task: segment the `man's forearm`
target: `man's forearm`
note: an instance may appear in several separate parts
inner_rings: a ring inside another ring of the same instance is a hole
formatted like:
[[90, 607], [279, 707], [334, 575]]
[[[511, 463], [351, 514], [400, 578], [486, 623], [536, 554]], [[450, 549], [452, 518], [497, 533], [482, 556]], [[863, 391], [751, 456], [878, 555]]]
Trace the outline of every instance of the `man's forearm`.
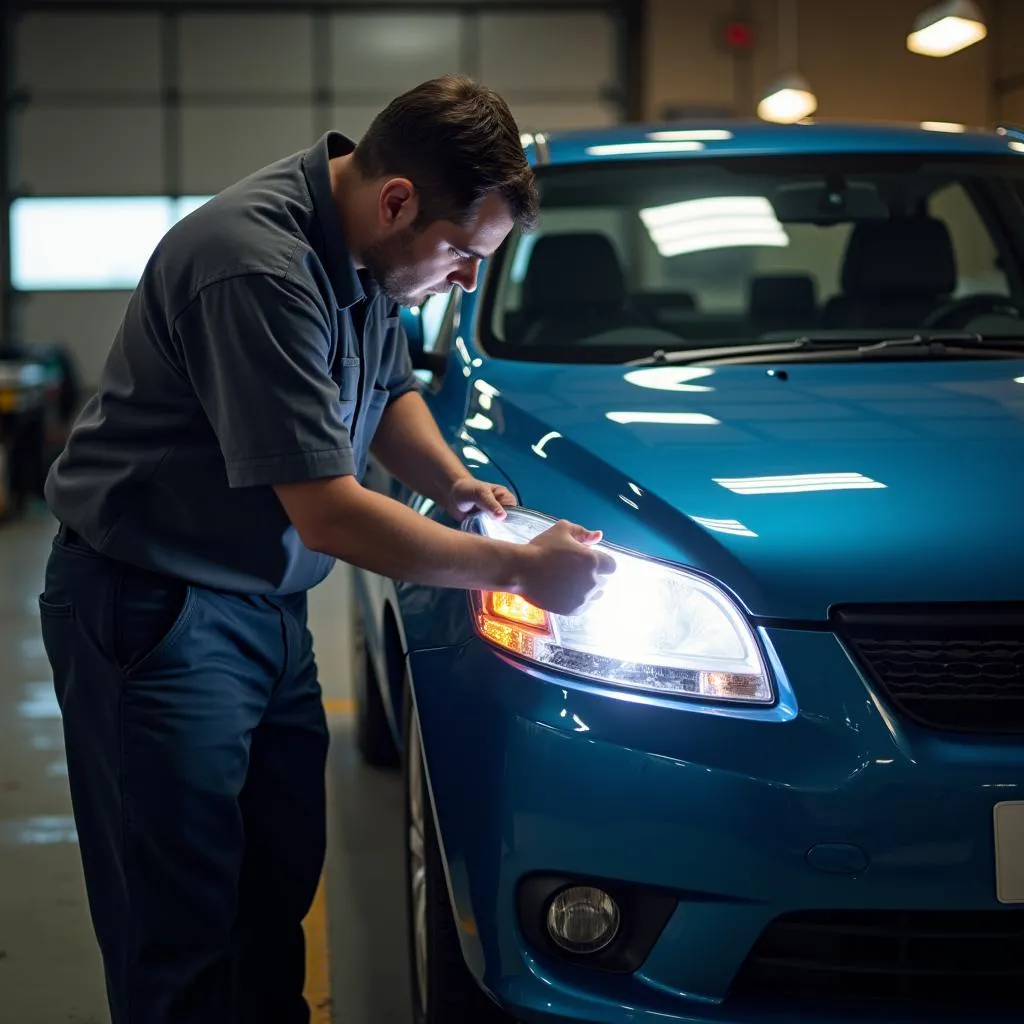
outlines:
[[434, 586], [521, 592], [524, 568], [532, 553], [521, 545], [507, 543], [444, 526], [422, 516], [398, 501], [365, 489], [350, 477], [277, 486], [278, 496], [306, 546], [372, 572], [395, 579]]
[[470, 475], [459, 459], [449, 448], [425, 402], [417, 392], [409, 392], [392, 403], [386, 410], [376, 433], [371, 450], [387, 470], [413, 491], [439, 502], [444, 500], [456, 480]]

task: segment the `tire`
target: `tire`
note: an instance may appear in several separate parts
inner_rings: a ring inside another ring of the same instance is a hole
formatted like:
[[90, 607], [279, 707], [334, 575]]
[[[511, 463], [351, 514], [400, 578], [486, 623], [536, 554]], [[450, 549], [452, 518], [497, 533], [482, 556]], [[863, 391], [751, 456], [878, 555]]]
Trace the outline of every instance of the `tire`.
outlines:
[[357, 747], [364, 763], [375, 768], [396, 768], [399, 764], [399, 755], [386, 713], [379, 682], [368, 647], [362, 641], [357, 666], [355, 685], [355, 726]]
[[412, 706], [407, 683], [405, 690], [404, 738], [405, 842], [407, 928], [412, 1001], [413, 1024], [456, 1024], [463, 1021], [475, 1024], [515, 1024], [514, 1018], [502, 1012], [481, 989], [465, 964], [460, 945], [448, 892], [434, 819], [426, 783], [418, 719]]

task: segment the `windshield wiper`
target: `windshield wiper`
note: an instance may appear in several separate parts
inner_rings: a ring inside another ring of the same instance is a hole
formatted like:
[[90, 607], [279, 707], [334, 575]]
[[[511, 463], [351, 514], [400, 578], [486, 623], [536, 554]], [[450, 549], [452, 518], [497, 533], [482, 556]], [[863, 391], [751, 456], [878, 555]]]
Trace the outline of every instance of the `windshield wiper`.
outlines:
[[995, 348], [1024, 350], [1024, 336], [973, 333], [923, 332], [881, 339], [852, 331], [850, 334], [809, 334], [787, 341], [770, 342], [751, 345], [740, 343], [715, 348], [662, 350], [626, 364], [632, 366], [664, 365], [735, 358], [744, 359], [754, 356], [784, 355], [789, 353], [843, 351], [866, 357], [895, 348], [926, 348], [938, 355], [945, 354], [951, 348], [965, 348], [984, 350]]
[[[964, 348], [989, 349], [997, 342], [1001, 348], [1024, 347], [1024, 335], [995, 335], [976, 332], [951, 333], [931, 332], [924, 331], [908, 336], [888, 338], [869, 342], [865, 341], [856, 348], [857, 352], [869, 355], [873, 352], [902, 347], [932, 347], [937, 354], [942, 354], [950, 348]], [[799, 340], [816, 341], [815, 336]]]

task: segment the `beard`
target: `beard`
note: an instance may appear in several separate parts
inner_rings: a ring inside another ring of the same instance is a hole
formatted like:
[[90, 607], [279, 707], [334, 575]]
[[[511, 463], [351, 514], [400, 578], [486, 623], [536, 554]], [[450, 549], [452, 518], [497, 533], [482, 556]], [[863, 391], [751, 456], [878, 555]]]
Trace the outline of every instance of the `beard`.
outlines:
[[383, 239], [375, 243], [364, 252], [363, 259], [368, 271], [388, 297], [402, 306], [414, 305], [419, 301], [423, 288], [418, 280], [413, 255], [413, 239], [417, 233], [411, 226], [395, 236]]

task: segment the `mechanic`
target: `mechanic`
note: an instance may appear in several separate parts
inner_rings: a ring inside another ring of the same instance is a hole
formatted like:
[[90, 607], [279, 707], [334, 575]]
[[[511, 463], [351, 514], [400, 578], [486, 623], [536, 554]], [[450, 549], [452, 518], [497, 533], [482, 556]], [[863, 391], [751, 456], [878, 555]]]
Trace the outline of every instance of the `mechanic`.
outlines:
[[380, 113], [359, 143], [330, 131], [307, 151], [283, 158], [226, 189], [169, 231], [152, 255], [115, 336], [97, 393], [86, 405], [46, 482], [46, 498], [59, 523], [39, 601], [43, 636], [63, 717], [70, 786], [92, 919], [103, 957], [112, 1024], [291, 1024], [305, 1020], [303, 922], [316, 890], [325, 852], [325, 764], [328, 736], [307, 618], [307, 594], [340, 560], [389, 577], [429, 585], [514, 591], [550, 610], [570, 613], [592, 599], [615, 562], [594, 547], [601, 534], [562, 522], [528, 545], [507, 544], [446, 526], [360, 484], [369, 448], [389, 472], [460, 519], [475, 511], [500, 517], [515, 500], [507, 490], [472, 478], [448, 446], [418, 392], [397, 310], [438, 291], [475, 288], [479, 262], [493, 253], [516, 224], [529, 229], [538, 216], [535, 186], [512, 115], [501, 97], [464, 77], [446, 76], [405, 92]]

